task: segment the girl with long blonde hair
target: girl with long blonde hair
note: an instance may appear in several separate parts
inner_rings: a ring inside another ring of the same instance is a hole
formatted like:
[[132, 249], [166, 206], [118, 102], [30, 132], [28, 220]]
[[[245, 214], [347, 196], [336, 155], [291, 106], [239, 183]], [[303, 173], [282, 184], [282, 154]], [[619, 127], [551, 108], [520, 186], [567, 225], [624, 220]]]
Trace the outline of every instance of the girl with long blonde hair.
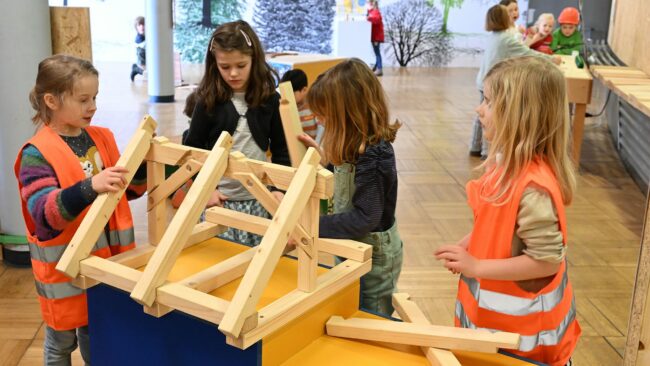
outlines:
[[[397, 195], [397, 178], [395, 158], [392, 144], [401, 125], [398, 121], [390, 124], [386, 97], [379, 81], [367, 65], [358, 59], [351, 59], [337, 65], [318, 78], [308, 93], [307, 100], [316, 118], [324, 124], [322, 163], [331, 162], [334, 166], [335, 186], [333, 215], [321, 216], [319, 237], [357, 240], [373, 245], [372, 270], [361, 279], [361, 307], [390, 316], [393, 311], [391, 300], [401, 270], [402, 260], [402, 242], [399, 235], [395, 218], [395, 210]], [[298, 137], [306, 146], [319, 147], [307, 134]]]
[[467, 184], [467, 197], [475, 218], [473, 230], [455, 245], [444, 245], [434, 253], [452, 273], [461, 273], [456, 305], [455, 320], [457, 326], [519, 333], [523, 336], [516, 354], [550, 365], [564, 365], [568, 363], [581, 333], [576, 317], [575, 300], [566, 269], [567, 230], [565, 204], [571, 203], [576, 184], [574, 169], [568, 150], [570, 124], [565, 80], [560, 70], [548, 61], [535, 57], [522, 57], [503, 61], [490, 70], [484, 81], [485, 98], [477, 110], [486, 137], [492, 146], [486, 161], [480, 166], [486, 170], [482, 177]]

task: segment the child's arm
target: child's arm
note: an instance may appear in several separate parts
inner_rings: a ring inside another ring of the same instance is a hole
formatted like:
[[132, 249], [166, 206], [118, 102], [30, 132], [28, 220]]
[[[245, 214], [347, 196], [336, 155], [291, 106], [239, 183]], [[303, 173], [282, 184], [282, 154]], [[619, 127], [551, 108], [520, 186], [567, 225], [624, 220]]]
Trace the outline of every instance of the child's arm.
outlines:
[[134, 176], [126, 190], [125, 194], [128, 200], [136, 199], [142, 196], [146, 192], [147, 186], [147, 174], [146, 163], [142, 163], [137, 170]]
[[51, 166], [36, 147], [29, 145], [22, 151], [19, 174], [19, 178], [23, 187], [20, 193], [37, 228], [37, 235], [40, 240], [50, 240], [66, 228], [85, 208], [93, 202], [99, 192], [111, 191], [119, 189], [123, 176], [122, 168], [109, 168], [91, 178], [87, 178], [65, 189], [61, 189], [56, 174]]
[[352, 239], [362, 237], [377, 228], [381, 221], [386, 206], [386, 191], [394, 187], [385, 187], [384, 174], [390, 169], [394, 169], [394, 161], [382, 157], [377, 144], [367, 148], [367, 150], [357, 161], [354, 181], [355, 191], [352, 197], [352, 209], [346, 212], [320, 217], [320, 236], [329, 238]]

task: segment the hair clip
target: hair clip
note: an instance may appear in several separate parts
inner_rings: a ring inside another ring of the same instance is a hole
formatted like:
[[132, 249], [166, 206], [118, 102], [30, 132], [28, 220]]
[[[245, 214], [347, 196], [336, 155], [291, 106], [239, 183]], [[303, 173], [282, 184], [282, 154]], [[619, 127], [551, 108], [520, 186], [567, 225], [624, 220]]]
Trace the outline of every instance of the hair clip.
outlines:
[[241, 29], [240, 30], [240, 31], [244, 37], [248, 46], [251, 47], [252, 47], [252, 43], [248, 35]]

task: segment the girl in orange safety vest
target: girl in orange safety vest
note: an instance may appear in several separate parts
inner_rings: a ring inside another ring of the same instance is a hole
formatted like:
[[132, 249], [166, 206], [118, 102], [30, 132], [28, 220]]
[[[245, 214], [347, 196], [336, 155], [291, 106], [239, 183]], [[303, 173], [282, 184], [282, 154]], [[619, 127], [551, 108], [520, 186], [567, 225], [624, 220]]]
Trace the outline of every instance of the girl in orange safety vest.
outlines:
[[508, 59], [494, 66], [484, 80], [485, 98], [477, 110], [487, 138], [494, 147], [482, 166], [486, 170], [482, 177], [467, 184], [468, 202], [474, 213], [473, 231], [454, 245], [445, 245], [436, 250], [435, 255], [451, 272], [460, 274], [454, 321], [459, 327], [521, 333], [520, 345], [514, 353], [533, 360], [556, 366], [568, 364], [581, 332], [576, 316], [575, 298], [567, 273], [566, 251], [567, 233], [565, 205], [571, 202], [576, 183], [573, 165], [568, 154], [569, 129], [570, 125], [565, 80], [560, 70], [548, 61], [533, 57]]
[[[37, 114], [31, 119], [40, 129], [20, 150], [14, 168], [19, 186], [36, 287], [43, 317], [46, 324], [44, 348], [44, 360], [46, 365], [70, 364], [70, 354], [79, 345], [85, 363], [90, 364], [86, 292], [72, 285], [70, 278], [55, 269], [56, 265], [90, 206], [99, 193], [120, 191], [125, 186], [127, 169], [115, 166], [120, 155], [112, 133], [106, 128], [90, 126], [96, 107], [95, 99], [98, 93], [98, 72], [90, 62], [69, 56], [55, 55], [40, 61], [35, 85], [30, 94], [30, 101]], [[134, 248], [133, 222], [127, 200], [123, 196], [92, 251], [93, 255], [105, 258]], [[126, 192], [127, 198], [134, 198], [143, 194], [146, 188], [146, 170], [144, 164], [137, 172]]]

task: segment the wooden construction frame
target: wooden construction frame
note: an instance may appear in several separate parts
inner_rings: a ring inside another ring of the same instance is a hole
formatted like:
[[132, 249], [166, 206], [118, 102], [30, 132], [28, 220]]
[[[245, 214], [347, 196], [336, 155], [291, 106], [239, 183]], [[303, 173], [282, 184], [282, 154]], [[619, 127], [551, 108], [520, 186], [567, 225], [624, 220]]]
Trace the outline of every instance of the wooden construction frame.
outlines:
[[646, 200], [646, 205], [645, 218], [643, 227], [640, 253], [637, 268], [636, 278], [632, 300], [623, 365], [627, 366], [638, 365], [645, 365], [650, 364], [650, 257], [650, 190]]
[[[333, 190], [333, 174], [318, 165], [321, 156], [311, 147], [297, 168], [248, 159], [242, 153], [229, 151], [232, 141], [228, 133], [223, 133], [211, 152], [172, 143], [163, 137], [152, 137], [156, 125], [152, 117], [146, 116], [118, 162], [133, 172], [146, 160], [148, 171], [148, 187], [149, 243], [139, 245], [133, 250], [105, 259], [89, 255], [121, 194], [105, 194], [96, 199], [56, 268], [76, 279], [78, 287], [86, 288], [101, 282], [130, 293], [132, 298], [143, 305], [146, 313], [160, 317], [173, 310], [178, 310], [217, 325], [226, 336], [229, 344], [244, 349], [290, 322], [357, 280], [371, 269], [371, 245], [349, 240], [333, 240], [318, 237], [318, 214], [319, 200], [331, 197]], [[211, 238], [225, 230], [226, 225], [264, 235], [260, 245], [215, 264], [208, 268], [176, 282], [168, 282], [167, 277], [180, 253], [183, 249]], [[265, 219], [217, 207], [206, 210], [206, 221], [195, 225], [212, 191], [222, 176], [238, 179], [262, 204], [273, 215], [273, 219]], [[296, 289], [258, 310], [258, 301], [284, 251], [289, 236], [298, 244], [298, 279]], [[171, 222], [167, 225], [166, 198], [198, 171], [194, 182]], [[348, 259], [321, 275], [316, 273], [318, 252], [324, 252]], [[241, 282], [230, 302], [207, 293], [241, 277]], [[287, 192], [280, 203], [267, 188], [269, 184]], [[178, 170], [165, 180], [165, 165], [181, 166]], [[143, 272], [135, 269], [146, 265]]]
[[280, 113], [284, 132], [293, 168], [298, 166], [308, 149], [296, 138], [303, 133], [302, 125], [296, 103], [293, 88], [290, 82], [279, 83], [279, 88], [281, 96], [280, 103]]

